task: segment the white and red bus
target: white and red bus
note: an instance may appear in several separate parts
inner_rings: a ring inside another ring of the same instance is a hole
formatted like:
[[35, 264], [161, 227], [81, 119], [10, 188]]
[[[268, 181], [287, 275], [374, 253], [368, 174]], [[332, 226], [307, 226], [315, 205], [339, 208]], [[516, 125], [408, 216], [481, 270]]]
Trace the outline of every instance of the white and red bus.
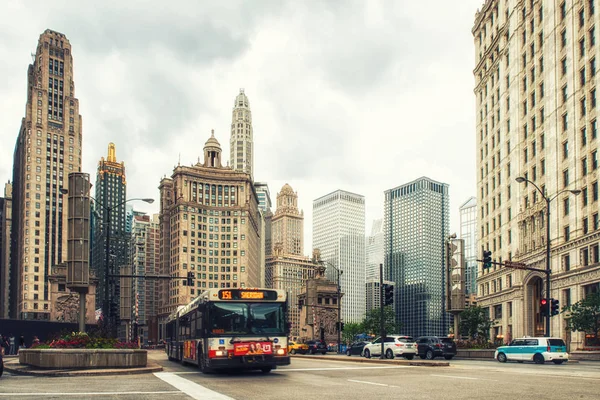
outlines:
[[290, 365], [290, 358], [287, 352], [289, 328], [287, 321], [287, 296], [284, 290], [253, 288], [234, 288], [230, 289], [210, 289], [202, 293], [190, 303], [168, 317], [166, 325], [166, 351], [169, 359], [197, 365], [203, 373], [218, 369], [259, 369], [266, 373], [280, 365]]

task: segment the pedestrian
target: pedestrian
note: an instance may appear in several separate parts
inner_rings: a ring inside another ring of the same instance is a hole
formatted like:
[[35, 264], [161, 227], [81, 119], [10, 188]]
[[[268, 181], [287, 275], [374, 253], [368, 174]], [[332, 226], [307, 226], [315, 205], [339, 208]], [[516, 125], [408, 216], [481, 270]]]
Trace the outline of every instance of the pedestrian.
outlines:
[[15, 344], [16, 346], [16, 341], [14, 336], [11, 332], [9, 339], [9, 346], [10, 344], [9, 353], [11, 355], [15, 355], [16, 353]]
[[8, 350], [9, 346], [8, 343], [8, 339], [5, 337], [7, 336], [0, 336], [0, 348], [3, 354], [4, 355], [8, 355]]
[[33, 340], [32, 345], [36, 345], [40, 344], [40, 341], [38, 337], [36, 336], [34, 336]]
[[23, 335], [21, 335], [19, 341], [19, 350], [21, 349], [25, 349], [26, 347], [25, 343], [25, 339]]

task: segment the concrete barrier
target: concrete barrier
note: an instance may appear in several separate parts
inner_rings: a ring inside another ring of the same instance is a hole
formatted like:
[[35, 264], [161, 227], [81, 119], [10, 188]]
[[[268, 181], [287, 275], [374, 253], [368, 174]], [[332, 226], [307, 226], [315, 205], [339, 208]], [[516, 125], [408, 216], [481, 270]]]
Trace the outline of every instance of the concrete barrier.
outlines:
[[600, 351], [573, 351], [569, 353], [569, 358], [570, 360], [591, 361], [600, 361]]
[[456, 358], [474, 359], [494, 359], [495, 349], [457, 349]]
[[19, 363], [22, 364], [44, 369], [88, 369], [111, 368], [133, 368], [146, 367], [147, 363], [147, 351], [136, 349], [21, 349], [19, 352]]

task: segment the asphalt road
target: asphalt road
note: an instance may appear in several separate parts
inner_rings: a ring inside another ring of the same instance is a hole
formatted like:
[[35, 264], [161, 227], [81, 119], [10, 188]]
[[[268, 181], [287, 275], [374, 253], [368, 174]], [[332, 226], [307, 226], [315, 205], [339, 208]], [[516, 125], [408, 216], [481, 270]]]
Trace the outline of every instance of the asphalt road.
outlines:
[[503, 364], [493, 361], [452, 360], [449, 367], [425, 367], [384, 364], [367, 364], [348, 361], [318, 360], [309, 356], [293, 358], [292, 365], [280, 368], [268, 374], [257, 372], [202, 375], [193, 367], [167, 361], [163, 352], [150, 352], [150, 358], [164, 366], [163, 372], [153, 374], [85, 377], [37, 377], [5, 375], [0, 379], [0, 399], [153, 399], [168, 400], [191, 399], [304, 399], [310, 398], [327, 399], [478, 399], [499, 397], [506, 399], [541, 398], [546, 399], [597, 399], [600, 392], [600, 363], [584, 362], [578, 364], [544, 365], [507, 363]]

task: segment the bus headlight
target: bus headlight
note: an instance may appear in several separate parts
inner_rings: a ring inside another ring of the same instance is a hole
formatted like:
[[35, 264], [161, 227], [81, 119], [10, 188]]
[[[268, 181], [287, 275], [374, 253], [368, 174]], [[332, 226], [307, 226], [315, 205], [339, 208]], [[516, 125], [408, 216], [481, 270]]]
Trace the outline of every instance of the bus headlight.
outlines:
[[218, 351], [215, 351], [215, 356], [220, 357], [220, 356], [224, 356], [224, 351], [220, 350], [216, 350]]
[[280, 348], [280, 349], [277, 350], [277, 355], [285, 355], [285, 350]]

